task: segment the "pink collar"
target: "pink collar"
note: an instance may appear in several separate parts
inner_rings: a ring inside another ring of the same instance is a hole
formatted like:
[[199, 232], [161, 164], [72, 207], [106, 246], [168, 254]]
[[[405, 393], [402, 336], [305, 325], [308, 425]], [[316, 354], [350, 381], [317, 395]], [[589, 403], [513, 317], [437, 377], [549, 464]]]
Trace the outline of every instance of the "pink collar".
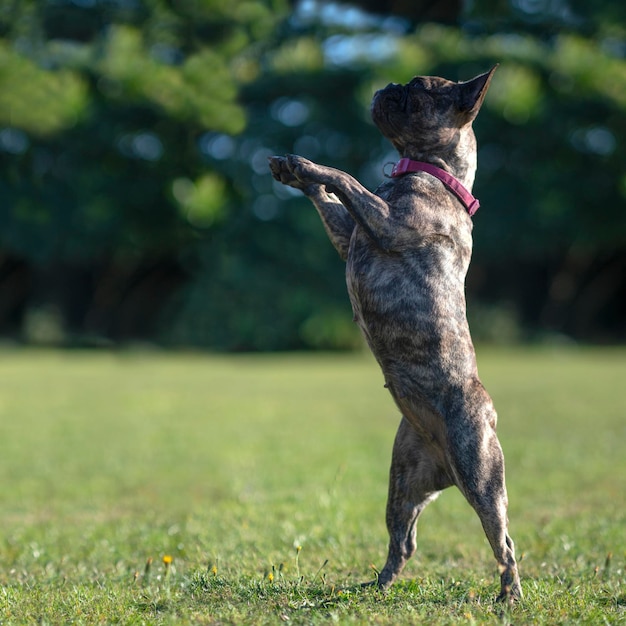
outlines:
[[434, 176], [443, 182], [446, 187], [455, 195], [464, 206], [470, 216], [474, 216], [480, 205], [479, 201], [465, 188], [459, 180], [444, 170], [428, 163], [412, 160], [408, 158], [401, 158], [395, 165], [391, 173], [391, 177], [397, 177], [406, 173], [424, 171]]

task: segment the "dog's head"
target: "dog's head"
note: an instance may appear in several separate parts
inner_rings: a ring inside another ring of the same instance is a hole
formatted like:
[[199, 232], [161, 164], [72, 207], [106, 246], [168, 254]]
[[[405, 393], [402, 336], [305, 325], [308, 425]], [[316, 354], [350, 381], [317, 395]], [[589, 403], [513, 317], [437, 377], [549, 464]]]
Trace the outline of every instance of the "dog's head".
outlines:
[[459, 141], [462, 129], [470, 127], [479, 110], [496, 67], [468, 81], [456, 83], [439, 77], [417, 76], [405, 85], [392, 83], [374, 94], [371, 109], [372, 119], [384, 136], [390, 140], [401, 156], [413, 157], [417, 154], [443, 154], [454, 150]]

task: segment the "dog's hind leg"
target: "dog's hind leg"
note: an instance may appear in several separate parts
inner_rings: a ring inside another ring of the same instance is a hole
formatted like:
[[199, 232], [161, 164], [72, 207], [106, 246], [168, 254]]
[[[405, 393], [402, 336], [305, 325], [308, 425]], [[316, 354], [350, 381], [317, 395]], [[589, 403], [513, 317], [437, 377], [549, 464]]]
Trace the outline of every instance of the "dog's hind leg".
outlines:
[[478, 515], [497, 562], [500, 574], [501, 588], [498, 600], [510, 601], [523, 597], [518, 572], [513, 542], [508, 533], [507, 507], [508, 503], [505, 481], [504, 458], [495, 430], [495, 411], [492, 418], [477, 423], [472, 420], [470, 429], [466, 419], [462, 429], [457, 433], [453, 427], [449, 431], [449, 445], [455, 482]]
[[427, 505], [437, 497], [442, 489], [452, 484], [447, 474], [438, 461], [434, 452], [408, 421], [403, 417], [395, 439], [390, 472], [386, 519], [387, 528], [389, 533], [389, 549], [386, 563], [380, 573], [377, 581], [380, 588], [386, 589], [393, 583], [416, 550], [416, 525], [420, 515]]

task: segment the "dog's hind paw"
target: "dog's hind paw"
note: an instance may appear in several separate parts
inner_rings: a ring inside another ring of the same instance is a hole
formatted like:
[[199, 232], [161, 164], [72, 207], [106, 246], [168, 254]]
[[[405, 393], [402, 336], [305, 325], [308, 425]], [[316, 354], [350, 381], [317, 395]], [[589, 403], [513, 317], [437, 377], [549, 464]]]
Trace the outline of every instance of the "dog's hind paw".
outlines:
[[511, 605], [519, 600], [523, 599], [523, 595], [520, 583], [517, 582], [512, 585], [503, 587], [500, 593], [495, 600], [498, 602], [505, 603]]

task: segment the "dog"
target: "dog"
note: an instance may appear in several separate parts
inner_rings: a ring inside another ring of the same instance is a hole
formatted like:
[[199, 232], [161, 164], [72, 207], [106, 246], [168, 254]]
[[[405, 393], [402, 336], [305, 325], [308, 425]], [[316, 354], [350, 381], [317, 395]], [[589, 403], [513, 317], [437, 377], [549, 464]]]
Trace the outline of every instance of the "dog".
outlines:
[[439, 77], [419, 76], [404, 85], [392, 83], [375, 93], [371, 107], [372, 120], [401, 156], [390, 177], [373, 194], [347, 173], [294, 155], [269, 157], [269, 165], [274, 179], [302, 191], [315, 205], [329, 238], [346, 265], [346, 284], [356, 320], [384, 375], [386, 385], [402, 415], [392, 452], [386, 520], [389, 537], [388, 558], [375, 583], [386, 590], [396, 579], [416, 549], [416, 524], [421, 513], [445, 488], [456, 485], [479, 516], [498, 565], [501, 585], [498, 600], [511, 602], [523, 596], [512, 541], [508, 533], [507, 500], [503, 454], [496, 432], [497, 415], [491, 399], [479, 378], [475, 354], [466, 317], [465, 280], [472, 250], [472, 215], [479, 203], [471, 194], [477, 164], [476, 141], [472, 126], [497, 67], [466, 82], [454, 82]]

